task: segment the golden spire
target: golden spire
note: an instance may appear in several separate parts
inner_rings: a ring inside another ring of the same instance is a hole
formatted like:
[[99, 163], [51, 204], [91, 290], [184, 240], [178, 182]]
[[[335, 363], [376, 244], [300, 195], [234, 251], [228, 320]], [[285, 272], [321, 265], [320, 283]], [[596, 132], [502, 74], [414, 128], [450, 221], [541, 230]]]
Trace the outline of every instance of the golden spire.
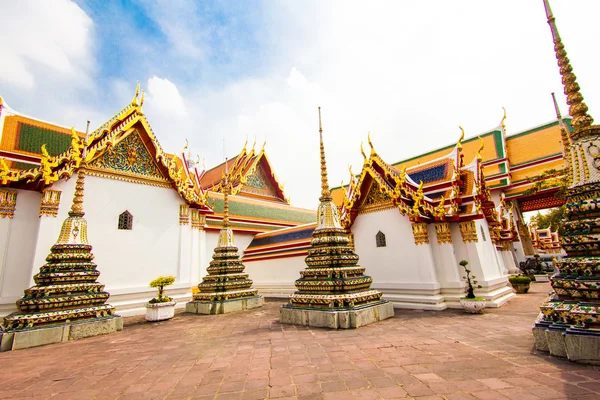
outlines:
[[225, 180], [223, 190], [224, 199], [223, 212], [223, 228], [227, 228], [230, 226], [229, 223], [228, 197], [230, 188], [228, 176], [229, 175], [228, 168], [228, 161], [226, 157], [225, 166]]
[[567, 97], [567, 103], [569, 106], [569, 115], [573, 117], [572, 124], [576, 132], [589, 128], [593, 122], [593, 118], [587, 114], [588, 108], [584, 102], [582, 94], [580, 92], [580, 87], [577, 83], [575, 74], [568, 58], [556, 26], [554, 17], [551, 10], [548, 0], [544, 0], [544, 4], [548, 23], [550, 26], [554, 44], [554, 48], [560, 69], [560, 73], [562, 77], [562, 81], [564, 88], [564, 92]]
[[506, 133], [506, 125], [505, 121], [507, 117], [506, 109], [503, 107], [502, 106], [503, 112], [503, 117], [501, 121], [501, 127], [503, 131], [503, 133]]
[[556, 100], [554, 91], [551, 94], [552, 96], [555, 109], [557, 118], [558, 120], [561, 131], [561, 137], [563, 144], [565, 148], [572, 143], [571, 137], [569, 136], [569, 132], [568, 128], [562, 118], [559, 107]]
[[[83, 207], [85, 172], [84, 168], [85, 164], [87, 146], [84, 145], [82, 159], [78, 173], [72, 207], [68, 214], [71, 217], [82, 217], [85, 215]], [[86, 144], [89, 130], [90, 121], [87, 121], [86, 134], [84, 141]]]
[[145, 93], [143, 89], [141, 92], [141, 98], [139, 106], [142, 107], [144, 102], [145, 97]]
[[321, 175], [321, 184], [322, 188], [320, 201], [330, 200], [331, 196], [328, 183], [327, 174], [325, 152], [324, 148], [323, 139], [321, 117], [321, 110], [318, 106], [319, 120], [319, 124], [320, 146], [320, 153]]

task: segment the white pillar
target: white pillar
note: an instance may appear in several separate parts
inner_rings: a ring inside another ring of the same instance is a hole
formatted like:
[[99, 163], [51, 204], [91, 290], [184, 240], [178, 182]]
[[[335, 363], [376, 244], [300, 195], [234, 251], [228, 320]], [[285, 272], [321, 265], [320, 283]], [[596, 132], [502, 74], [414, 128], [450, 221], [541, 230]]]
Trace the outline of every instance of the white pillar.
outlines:
[[437, 276], [441, 286], [443, 294], [454, 294], [455, 296], [462, 297], [465, 285], [462, 279], [462, 273], [454, 255], [454, 246], [449, 222], [440, 222], [429, 225], [430, 233], [430, 237], [435, 238], [431, 244]]
[[11, 229], [17, 197], [17, 192], [6, 190], [0, 190], [0, 271], [0, 297], [3, 297], [2, 287], [4, 280], [4, 275], [8, 267], [7, 264], [7, 260], [8, 250], [10, 246], [10, 237]]
[[188, 204], [182, 204], [180, 207], [179, 220], [180, 224], [179, 251], [179, 261], [177, 271], [177, 282], [180, 283], [188, 281], [190, 272], [191, 246], [190, 210]]
[[33, 278], [39, 271], [42, 266], [46, 264], [46, 257], [50, 254], [50, 250], [57, 240], [61, 229], [62, 223], [57, 217], [59, 209], [61, 197], [61, 191], [47, 189], [42, 192], [39, 215], [39, 226], [33, 261], [29, 276], [29, 286], [35, 286]]

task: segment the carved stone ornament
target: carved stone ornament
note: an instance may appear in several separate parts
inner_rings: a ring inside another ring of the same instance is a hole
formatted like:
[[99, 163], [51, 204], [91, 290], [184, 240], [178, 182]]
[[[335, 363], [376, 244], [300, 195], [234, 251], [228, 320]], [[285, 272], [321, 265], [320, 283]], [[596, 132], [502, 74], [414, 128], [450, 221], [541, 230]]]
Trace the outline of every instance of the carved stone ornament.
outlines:
[[42, 196], [39, 215], [40, 217], [44, 215], [55, 217], [57, 216], [60, 203], [61, 191], [47, 189], [42, 192]]
[[427, 225], [426, 223], [413, 223], [412, 226], [413, 233], [414, 239], [416, 245], [425, 244], [429, 244], [429, 241]]
[[185, 204], [181, 204], [180, 207], [179, 217], [179, 221], [181, 225], [186, 225], [189, 223], [190, 215], [190, 210], [189, 205]]
[[478, 242], [476, 227], [475, 221], [466, 221], [458, 223], [462, 237], [464, 243], [473, 242]]
[[14, 213], [16, 205], [17, 192], [4, 190], [0, 190], [0, 216], [3, 218], [7, 217], [11, 219], [14, 217]]
[[437, 238], [438, 244], [452, 243], [452, 238], [450, 228], [450, 224], [447, 222], [443, 222], [439, 223], [435, 223], [436, 234]]

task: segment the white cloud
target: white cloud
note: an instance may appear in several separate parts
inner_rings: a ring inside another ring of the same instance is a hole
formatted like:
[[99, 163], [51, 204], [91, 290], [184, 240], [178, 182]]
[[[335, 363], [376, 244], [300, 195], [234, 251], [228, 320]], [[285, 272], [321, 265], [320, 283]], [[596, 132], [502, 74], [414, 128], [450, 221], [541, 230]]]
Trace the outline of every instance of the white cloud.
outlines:
[[68, 80], [70, 86], [81, 86], [90, 85], [89, 75], [93, 66], [91, 34], [93, 27], [92, 20], [73, 2], [66, 0], [59, 0], [51, 2], [39, 2], [30, 0], [3, 2], [0, 11], [0, 22], [4, 38], [0, 47], [0, 84], [31, 90], [38, 82], [51, 76], [53, 79]]
[[184, 100], [175, 84], [168, 79], [154, 76], [148, 80], [148, 96], [147, 101], [148, 107], [166, 117], [167, 119], [177, 117], [184, 117], [187, 115], [187, 111]]

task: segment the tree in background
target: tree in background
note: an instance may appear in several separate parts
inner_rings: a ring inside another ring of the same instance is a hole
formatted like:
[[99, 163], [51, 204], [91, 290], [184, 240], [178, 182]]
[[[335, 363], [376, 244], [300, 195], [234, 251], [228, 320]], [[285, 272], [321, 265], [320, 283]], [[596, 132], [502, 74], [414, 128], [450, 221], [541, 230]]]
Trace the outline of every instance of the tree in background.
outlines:
[[545, 214], [538, 213], [538, 214], [531, 217], [530, 224], [535, 227], [539, 229], [544, 229], [549, 228], [553, 231], [559, 231], [559, 234], [562, 234], [563, 228], [565, 209], [564, 205], [557, 208], [550, 209], [550, 211]]

